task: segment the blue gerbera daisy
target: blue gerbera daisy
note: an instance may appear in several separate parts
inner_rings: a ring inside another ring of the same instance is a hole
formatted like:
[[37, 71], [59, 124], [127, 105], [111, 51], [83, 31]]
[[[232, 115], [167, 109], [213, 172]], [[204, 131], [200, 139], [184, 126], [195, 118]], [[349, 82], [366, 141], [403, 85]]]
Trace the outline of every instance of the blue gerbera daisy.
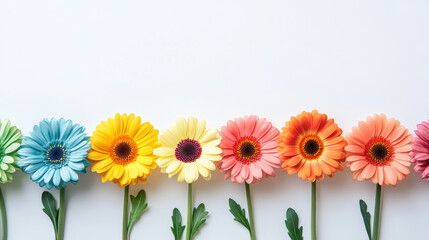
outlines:
[[58, 120], [52, 118], [51, 120], [45, 119], [40, 122], [39, 125], [35, 125], [29, 136], [25, 136], [20, 149], [18, 153], [21, 159], [17, 164], [22, 168], [23, 172], [31, 175], [31, 180], [37, 183], [42, 187], [45, 186], [50, 190], [54, 185], [57, 189], [66, 188], [67, 182], [78, 183], [78, 172], [85, 173], [89, 163], [86, 159], [88, 153], [87, 152], [90, 147], [89, 137], [84, 132], [85, 128], [78, 124], [73, 124], [71, 120], [66, 120], [62, 118]]

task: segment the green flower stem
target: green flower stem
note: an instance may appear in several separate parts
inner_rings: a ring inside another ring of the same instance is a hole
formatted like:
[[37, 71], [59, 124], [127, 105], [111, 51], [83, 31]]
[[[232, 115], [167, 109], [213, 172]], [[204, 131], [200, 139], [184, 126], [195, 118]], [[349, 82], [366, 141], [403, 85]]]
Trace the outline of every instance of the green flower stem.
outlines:
[[186, 235], [186, 240], [191, 240], [191, 229], [192, 211], [192, 183], [189, 183], [188, 186], [188, 201], [187, 218]]
[[60, 199], [59, 214], [58, 229], [57, 240], [63, 240], [64, 232], [64, 210], [65, 192], [65, 188], [61, 188], [60, 191]]
[[6, 211], [5, 204], [1, 188], [0, 186], [0, 206], [1, 214], [2, 236], [1, 240], [6, 240], [7, 238], [7, 222]]
[[122, 235], [122, 239], [124, 240], [128, 240], [128, 216], [129, 208], [128, 204], [129, 200], [128, 201], [129, 195], [129, 185], [127, 185], [124, 189], [124, 194], [123, 213], [123, 218]]
[[313, 183], [312, 181], [312, 193], [311, 210], [311, 240], [316, 240], [316, 179]]
[[248, 209], [250, 225], [250, 230], [251, 240], [255, 240], [256, 238], [254, 223], [253, 216], [252, 204], [251, 200], [250, 185], [246, 182], [245, 184], [246, 194]]
[[376, 189], [375, 207], [374, 212], [374, 221], [373, 238], [371, 239], [375, 240], [378, 240], [379, 232], [379, 217], [380, 207], [381, 189], [381, 185], [377, 184]]

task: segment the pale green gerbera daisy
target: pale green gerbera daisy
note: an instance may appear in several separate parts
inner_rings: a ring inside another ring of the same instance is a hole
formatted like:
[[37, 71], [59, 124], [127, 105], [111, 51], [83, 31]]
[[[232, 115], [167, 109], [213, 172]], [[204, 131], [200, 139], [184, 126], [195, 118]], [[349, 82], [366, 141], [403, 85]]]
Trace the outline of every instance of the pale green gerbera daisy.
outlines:
[[12, 182], [12, 175], [16, 170], [17, 166], [16, 164], [19, 159], [17, 151], [20, 147], [23, 137], [21, 131], [16, 127], [11, 125], [11, 121], [7, 119], [0, 121], [0, 183]]

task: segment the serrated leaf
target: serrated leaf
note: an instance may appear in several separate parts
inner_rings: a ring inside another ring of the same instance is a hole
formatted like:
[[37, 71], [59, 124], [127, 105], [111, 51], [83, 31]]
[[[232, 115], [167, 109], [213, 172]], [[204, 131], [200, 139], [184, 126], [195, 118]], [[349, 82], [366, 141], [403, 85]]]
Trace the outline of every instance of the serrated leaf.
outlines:
[[55, 235], [57, 234], [58, 226], [58, 217], [59, 211], [56, 206], [56, 201], [52, 194], [46, 191], [45, 190], [42, 194], [41, 200], [44, 207], [43, 210], [48, 216], [50, 219], [54, 227]]
[[362, 199], [359, 201], [360, 209], [364, 223], [367, 233], [369, 240], [371, 240], [371, 215], [367, 210], [367, 204]]
[[131, 211], [129, 216], [128, 227], [128, 233], [130, 233], [134, 225], [141, 216], [144, 210], [145, 210], [149, 204], [145, 203], [146, 198], [146, 194], [144, 190], [140, 190], [140, 192], [135, 196], [131, 195], [130, 197], [132, 206]]
[[181, 240], [185, 227], [186, 226], [182, 225], [182, 217], [180, 212], [176, 207], [173, 211], [172, 219], [173, 225], [171, 228], [172, 231], [174, 236], [175, 240]]
[[193, 239], [193, 238], [199, 230], [201, 227], [206, 221], [208, 214], [207, 210], [206, 212], [205, 209], [205, 205], [201, 203], [197, 208], [194, 208], [192, 216], [191, 229], [191, 234], [190, 238]]
[[291, 239], [292, 240], [303, 240], [303, 229], [302, 225], [300, 228], [299, 224], [299, 220], [298, 216], [295, 211], [291, 208], [288, 208], [286, 214], [286, 218], [285, 223], [286, 227], [288, 230], [288, 234]]
[[248, 229], [249, 233], [251, 232], [249, 221], [246, 216], [245, 209], [243, 208], [232, 199], [230, 197], [229, 202], [230, 209], [229, 210], [234, 217], [234, 220], [238, 222]]

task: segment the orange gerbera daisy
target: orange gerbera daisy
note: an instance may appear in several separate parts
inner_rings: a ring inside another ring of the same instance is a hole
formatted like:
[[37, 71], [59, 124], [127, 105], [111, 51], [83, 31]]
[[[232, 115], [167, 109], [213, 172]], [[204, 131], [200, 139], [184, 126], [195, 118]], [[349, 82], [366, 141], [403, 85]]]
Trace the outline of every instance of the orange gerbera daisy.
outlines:
[[345, 164], [354, 172], [352, 176], [360, 181], [372, 179], [373, 183], [382, 185], [387, 184], [396, 185], [398, 181], [403, 180], [410, 172], [408, 168], [410, 165], [410, 158], [409, 154], [412, 149], [411, 144], [412, 136], [405, 127], [401, 126], [399, 121], [392, 118], [389, 119], [383, 114], [378, 115], [376, 114], [372, 117], [368, 117], [366, 122], [360, 121], [358, 127], [353, 127], [352, 133], [347, 136], [348, 145], [346, 149], [348, 156]]
[[324, 179], [324, 173], [333, 178], [335, 172], [344, 170], [340, 162], [344, 162], [346, 156], [344, 148], [348, 144], [341, 135], [342, 131], [334, 121], [334, 119], [328, 119], [327, 115], [319, 113], [316, 109], [311, 112], [304, 111], [295, 117], [291, 117], [290, 121], [283, 127], [278, 140], [280, 154], [280, 158], [283, 162], [282, 167], [290, 174], [294, 174], [298, 171], [298, 177], [313, 182], [316, 180]]

